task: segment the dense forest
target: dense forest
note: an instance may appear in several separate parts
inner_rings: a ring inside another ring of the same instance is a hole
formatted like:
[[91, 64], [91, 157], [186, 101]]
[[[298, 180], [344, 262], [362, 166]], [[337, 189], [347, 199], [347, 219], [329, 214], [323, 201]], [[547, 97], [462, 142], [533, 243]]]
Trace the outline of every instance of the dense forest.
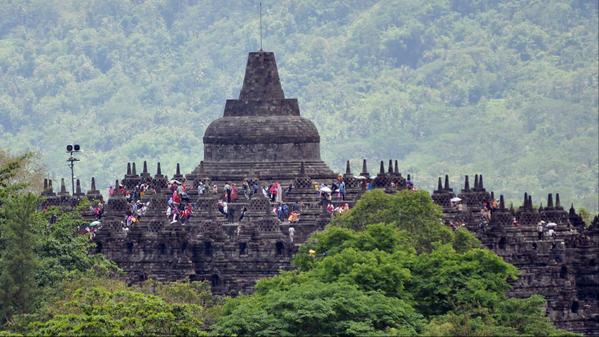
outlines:
[[481, 244], [471, 233], [463, 229], [452, 231], [440, 221], [441, 209], [433, 203], [427, 192], [405, 190], [393, 195], [377, 190], [367, 192], [355, 207], [312, 236], [294, 257], [296, 269], [259, 281], [253, 294], [229, 298], [212, 296], [207, 282], [180, 282], [162, 283], [150, 280], [141, 284], [127, 285], [120, 270], [100, 254], [88, 254], [94, 245], [89, 236], [78, 228], [85, 223], [78, 210], [66, 211], [54, 207], [41, 210], [38, 196], [27, 192], [21, 176], [31, 158], [20, 156], [0, 164], [0, 336], [293, 336], [581, 336], [554, 327], [545, 313], [546, 302], [539, 294], [526, 298], [508, 298], [509, 281], [518, 277], [518, 270]]
[[[536, 205], [547, 192], [560, 192], [563, 201], [598, 211], [598, 1], [394, 0], [367, 0], [293, 1], [263, 1], [264, 50], [275, 51], [286, 96], [299, 98], [301, 112], [316, 123], [321, 135], [323, 159], [340, 171], [346, 159], [361, 160], [399, 159], [401, 171], [413, 175], [417, 184], [431, 190], [438, 175], [449, 173], [453, 184], [461, 183], [463, 174], [484, 173], [487, 187], [517, 201], [525, 190], [534, 195]], [[36, 151], [53, 179], [68, 176], [64, 146], [76, 142], [85, 150], [75, 170], [86, 188], [92, 174], [103, 188], [124, 174], [126, 162], [147, 160], [153, 165], [158, 160], [170, 176], [177, 161], [188, 172], [202, 159], [202, 135], [209, 122], [222, 115], [225, 99], [239, 95], [247, 52], [260, 48], [258, 0], [199, 1], [195, 0], [9, 0], [0, 2], [0, 148], [16, 154], [28, 150]]]

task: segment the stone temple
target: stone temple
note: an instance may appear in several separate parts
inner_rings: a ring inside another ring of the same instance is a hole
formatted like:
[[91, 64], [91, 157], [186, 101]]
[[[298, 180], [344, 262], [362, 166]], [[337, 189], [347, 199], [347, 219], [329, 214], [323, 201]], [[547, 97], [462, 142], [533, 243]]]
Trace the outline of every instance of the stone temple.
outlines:
[[[127, 230], [123, 230], [123, 221], [130, 206], [124, 195], [117, 193], [107, 201], [101, 227], [95, 236], [96, 252], [104, 254], [126, 271], [130, 282], [140, 282], [150, 278], [165, 281], [184, 279], [209, 281], [215, 294], [235, 295], [252, 291], [256, 280], [291, 268], [291, 257], [312, 232], [323, 228], [331, 219], [314, 188], [315, 183], [330, 183], [339, 177], [321, 160], [319, 132], [311, 121], [301, 116], [297, 99], [285, 98], [273, 52], [258, 51], [249, 54], [242, 88], [238, 99], [226, 100], [223, 117], [212, 122], [204, 132], [204, 159], [190, 174], [182, 175], [178, 164], [172, 179], [184, 181], [194, 215], [183, 225], [171, 222], [166, 217], [167, 201], [172, 192], [167, 187], [169, 178], [163, 174], [159, 162], [152, 177], [145, 161], [139, 175], [135, 163], [127, 163], [127, 173], [120, 181], [128, 191], [143, 183], [152, 186], [143, 196], [141, 201], [150, 205], [141, 220]], [[445, 223], [463, 223], [488, 247], [521, 270], [522, 276], [512, 284], [511, 296], [526, 297], [539, 292], [548, 300], [548, 315], [559, 327], [592, 335], [599, 334], [599, 217], [587, 227], [572, 206], [568, 212], [563, 208], [558, 194], [548, 194], [545, 207], [533, 207], [532, 196], [525, 194], [521, 207], [506, 206], [501, 195], [498, 207], [489, 220], [483, 218], [480, 211], [484, 200], [495, 200], [494, 193], [485, 189], [482, 175], [475, 175], [473, 187], [466, 175], [463, 188], [457, 192], [449, 186], [448, 177], [440, 178], [431, 198], [442, 208]], [[265, 185], [278, 181], [285, 187], [292, 184], [294, 188], [283, 196], [283, 202], [301, 213], [299, 221], [292, 224], [278, 221], [272, 211], [273, 203], [259, 192], [248, 200], [242, 196], [228, 204], [229, 211], [225, 216], [218, 211], [218, 201], [223, 195], [224, 183], [240, 184], [247, 179]], [[382, 160], [377, 174], [369, 174], [365, 159], [357, 180], [348, 162], [342, 178], [346, 184], [346, 200], [332, 199], [335, 206], [347, 203], [352, 207], [366, 190], [363, 177], [388, 193], [394, 193], [410, 184], [410, 175], [404, 178], [399, 171], [398, 161], [389, 160], [387, 170]], [[59, 193], [54, 193], [51, 181], [45, 181], [45, 204], [70, 207], [85, 197], [94, 201], [102, 198], [92, 177], [92, 189], [83, 194], [78, 181], [75, 195], [69, 195], [62, 180]], [[536, 224], [541, 220], [557, 223], [555, 238], [537, 237]], [[457, 196], [468, 206], [464, 211], [450, 206], [450, 199]], [[209, 186], [217, 185], [218, 191], [198, 194], [197, 187], [200, 183]], [[294, 240], [290, 240], [289, 229], [292, 225], [295, 231]], [[513, 219], [520, 223], [514, 227]]]

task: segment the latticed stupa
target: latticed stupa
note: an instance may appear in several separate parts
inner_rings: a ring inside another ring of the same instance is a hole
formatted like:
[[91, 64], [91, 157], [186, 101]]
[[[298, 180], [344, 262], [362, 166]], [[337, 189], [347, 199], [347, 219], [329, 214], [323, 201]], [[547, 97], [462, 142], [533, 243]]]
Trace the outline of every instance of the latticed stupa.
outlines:
[[[251, 291], [257, 279], [291, 268], [290, 258], [311, 233], [324, 227], [331, 218], [313, 184], [332, 182], [335, 178], [345, 181], [347, 189], [346, 201], [334, 197], [331, 203], [335, 206], [347, 203], [352, 207], [366, 189], [365, 180], [388, 193], [395, 193], [411, 183], [399, 173], [398, 162], [389, 161], [387, 169], [381, 160], [378, 174], [369, 174], [365, 159], [358, 180], [353, 176], [349, 163], [341, 177], [333, 173], [320, 158], [320, 135], [312, 122], [301, 117], [297, 100], [285, 98], [273, 53], [260, 51], [249, 53], [244, 80], [239, 99], [227, 100], [223, 116], [210, 124], [204, 135], [204, 158], [190, 174], [182, 175], [178, 164], [173, 178], [184, 182], [194, 214], [185, 224], [173, 223], [166, 217], [167, 201], [171, 193], [159, 162], [153, 177], [144, 161], [142, 172], [138, 175], [135, 162], [127, 164], [127, 172], [121, 182], [128, 191], [143, 183], [152, 187], [140, 200], [151, 205], [140, 221], [124, 230], [123, 222], [130, 205], [124, 196], [117, 193], [108, 200], [101, 227], [95, 238], [98, 252], [106, 255], [126, 271], [131, 282], [138, 282], [151, 278], [165, 281], [184, 279], [210, 281], [214, 293], [234, 295]], [[466, 175], [463, 189], [455, 194], [446, 175], [444, 183], [440, 177], [437, 189], [432, 194], [433, 200], [443, 208], [444, 221], [448, 224], [462, 224], [477, 235], [484, 244], [521, 270], [522, 275], [513, 285], [511, 295], [521, 297], [539, 293], [547, 299], [549, 316], [560, 327], [589, 334], [599, 331], [599, 218], [587, 228], [572, 206], [568, 212], [561, 206], [559, 195], [548, 195], [546, 207], [534, 208], [531, 195], [525, 194], [523, 205], [517, 209], [506, 206], [502, 196], [490, 219], [484, 219], [480, 211], [483, 202], [496, 199], [493, 193], [485, 189], [482, 175], [476, 175], [472, 189]], [[275, 205], [260, 192], [247, 199], [242, 197], [228, 204], [228, 215], [219, 214], [217, 203], [223, 196], [224, 183], [239, 184], [246, 178], [266, 186], [275, 181], [294, 188], [283, 196], [284, 203], [301, 212], [298, 222], [279, 221], [271, 211]], [[71, 206], [85, 196], [78, 185], [76, 196], [70, 197], [62, 180], [60, 194], [53, 193], [52, 182], [48, 180], [44, 193], [47, 205]], [[536, 224], [541, 220], [555, 223], [555, 238], [537, 238]], [[102, 198], [92, 179], [92, 190], [87, 192], [88, 200]], [[463, 201], [464, 210], [456, 209], [450, 202], [457, 197]], [[207, 187], [207, 193], [198, 194], [197, 188], [200, 183]], [[217, 184], [218, 193], [212, 193], [208, 187]], [[291, 225], [295, 233], [294, 240], [289, 239]]]

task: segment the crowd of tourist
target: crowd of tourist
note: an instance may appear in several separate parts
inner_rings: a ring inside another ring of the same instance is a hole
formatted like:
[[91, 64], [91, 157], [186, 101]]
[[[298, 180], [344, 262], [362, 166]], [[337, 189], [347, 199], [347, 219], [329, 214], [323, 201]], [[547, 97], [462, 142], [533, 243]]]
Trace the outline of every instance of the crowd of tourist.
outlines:
[[[285, 189], [279, 181], [274, 181], [268, 185], [263, 184], [257, 179], [244, 179], [239, 186], [235, 183], [225, 182], [220, 190], [217, 184], [208, 185], [201, 181], [197, 182], [197, 193], [200, 197], [208, 192], [220, 196], [217, 203], [218, 211], [230, 222], [241, 222], [244, 218], [248, 207], [238, 207], [239, 201], [243, 205], [258, 193], [269, 199], [272, 204], [272, 213], [280, 223], [294, 224], [299, 222], [302, 210], [303, 203], [285, 202], [286, 197], [294, 190], [293, 184], [289, 184]], [[141, 183], [129, 190], [122, 184], [109, 188], [109, 196], [123, 195], [127, 201], [127, 209], [122, 224], [123, 230], [127, 231], [144, 217], [150, 205], [150, 201], [142, 202], [143, 198], [151, 186], [146, 183]], [[350, 209], [350, 204], [346, 201], [347, 193], [346, 180], [340, 175], [329, 184], [314, 182], [314, 189], [318, 196], [320, 207], [332, 216], [345, 213]], [[177, 180], [171, 180], [167, 185], [168, 192], [167, 207], [165, 214], [171, 224], [179, 223], [184, 226], [193, 215], [193, 203], [187, 192], [187, 187], [185, 183]], [[80, 228], [93, 238], [96, 232], [101, 226], [105, 206], [103, 202], [98, 202], [90, 207], [95, 219], [92, 223], [86, 225]], [[490, 223], [494, 212], [498, 209], [498, 200], [491, 200], [483, 199], [480, 211], [480, 215], [484, 221], [480, 224], [480, 230], [485, 230], [485, 226]], [[547, 223], [542, 220], [537, 223], [538, 239], [550, 238], [556, 239], [555, 223]], [[468, 212], [468, 206], [457, 197], [450, 200], [450, 205], [459, 212]], [[449, 220], [449, 226], [454, 230], [467, 226], [462, 219]], [[375, 189], [375, 180], [364, 178], [362, 182], [362, 188], [368, 190]], [[287, 230], [291, 243], [294, 238], [295, 228], [291, 226]], [[404, 186], [409, 190], [417, 190], [409, 179]], [[512, 226], [520, 226], [516, 217], [512, 217]], [[397, 186], [391, 181], [392, 188]], [[236, 218], [236, 210], [240, 212]], [[237, 207], [230, 207], [233, 203]]]
[[274, 207], [272, 211], [279, 221], [281, 222], [298, 223], [301, 211], [301, 205], [296, 203], [289, 203], [291, 204], [280, 202], [282, 203], [275, 203]]
[[[127, 207], [123, 221], [121, 221], [123, 231], [128, 231], [133, 226], [140, 221], [141, 218], [145, 216], [151, 202], [142, 202], [142, 200], [147, 191], [151, 188], [149, 184], [143, 183], [138, 184], [132, 189], [127, 189], [122, 183], [115, 186], [109, 186], [108, 193], [111, 198], [118, 195], [125, 197], [127, 203]], [[98, 221], [103, 213], [104, 204], [98, 206], [94, 212], [100, 214]]]
[[166, 215], [171, 224], [179, 222], [182, 226], [191, 218], [193, 211], [192, 203], [187, 193], [185, 184], [176, 180], [171, 180], [168, 185], [168, 189], [170, 192], [170, 196], [167, 202], [167, 206]]
[[[303, 203], [285, 201], [295, 188], [291, 183], [284, 188], [280, 181], [273, 181], [269, 184], [265, 184], [257, 179], [245, 179], [238, 184], [234, 182], [226, 182], [220, 186], [202, 181], [197, 181], [197, 193], [200, 197], [208, 193], [218, 196], [217, 209], [229, 222], [239, 222], [243, 220], [247, 210], [246, 206], [239, 207], [240, 202], [242, 206], [259, 193], [271, 201], [273, 214], [279, 222], [292, 224], [300, 221]], [[123, 230], [128, 230], [142, 219], [150, 206], [150, 202], [144, 202], [144, 197], [150, 188], [157, 192], [148, 183], [141, 183], [128, 190], [122, 183], [110, 188], [108, 192], [111, 197], [118, 195], [123, 196], [127, 199], [128, 207], [122, 222]], [[187, 192], [188, 185], [184, 181], [172, 180], [166, 185], [168, 190], [167, 205], [164, 214], [171, 224], [179, 223], [184, 226], [193, 215], [193, 203]], [[319, 199], [319, 206], [331, 216], [346, 213], [350, 208], [350, 203], [345, 201], [347, 197], [347, 182], [341, 174], [329, 184], [325, 183], [315, 183], [314, 187]], [[98, 222], [102, 218], [104, 204], [100, 203], [93, 208]], [[375, 188], [373, 180], [364, 178], [362, 188], [371, 189]], [[413, 184], [408, 180], [407, 188], [415, 190]], [[295, 229], [290, 230], [291, 238]]]

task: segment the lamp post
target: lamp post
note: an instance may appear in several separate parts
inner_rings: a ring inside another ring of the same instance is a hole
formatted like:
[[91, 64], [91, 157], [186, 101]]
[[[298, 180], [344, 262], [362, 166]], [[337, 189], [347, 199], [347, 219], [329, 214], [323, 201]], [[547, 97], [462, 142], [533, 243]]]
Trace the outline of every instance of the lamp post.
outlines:
[[79, 152], [80, 152], [80, 145], [76, 144], [72, 145], [70, 144], [66, 146], [66, 152], [70, 154], [69, 158], [67, 160], [69, 168], [70, 166], [71, 171], [71, 175], [72, 195], [76, 194], [75, 193], [74, 182], [74, 163], [80, 159], [74, 157], [73, 154]]

